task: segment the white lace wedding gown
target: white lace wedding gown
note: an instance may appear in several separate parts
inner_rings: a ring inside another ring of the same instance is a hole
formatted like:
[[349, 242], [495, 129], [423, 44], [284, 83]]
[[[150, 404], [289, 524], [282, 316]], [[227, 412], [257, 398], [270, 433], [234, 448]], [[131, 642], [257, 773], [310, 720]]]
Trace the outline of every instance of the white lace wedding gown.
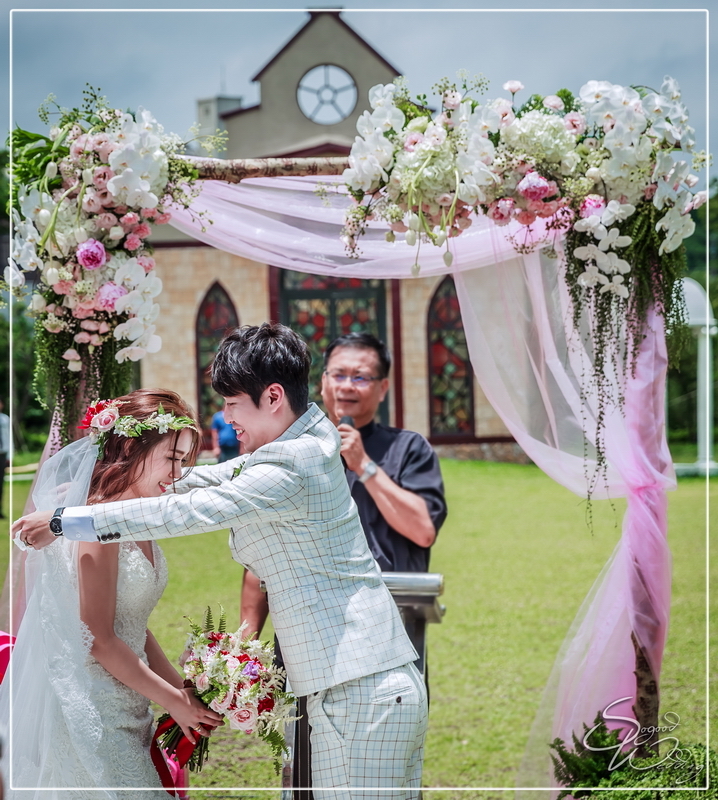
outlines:
[[[9, 726], [9, 736], [4, 736], [2, 767], [8, 798], [74, 800], [145, 800], [167, 798], [165, 791], [131, 791], [162, 787], [148, 752], [154, 723], [147, 699], [112, 677], [90, 654], [91, 634], [79, 618], [76, 561], [76, 544], [61, 539], [40, 553], [29, 551], [27, 567], [33, 587], [11, 662], [11, 667], [0, 689], [0, 719]], [[148, 662], [144, 651], [148, 618], [167, 584], [167, 567], [161, 549], [153, 543], [154, 567], [135, 543], [120, 543], [115, 632], [139, 657]]]

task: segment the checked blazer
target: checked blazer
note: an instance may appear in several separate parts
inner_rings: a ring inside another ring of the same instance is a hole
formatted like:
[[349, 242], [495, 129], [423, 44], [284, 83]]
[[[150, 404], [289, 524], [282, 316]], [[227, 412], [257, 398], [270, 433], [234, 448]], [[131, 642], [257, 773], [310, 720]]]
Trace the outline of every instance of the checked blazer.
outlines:
[[147, 540], [198, 533], [231, 527], [229, 542], [233, 557], [266, 582], [273, 624], [280, 642], [290, 683], [295, 694], [306, 695], [352, 680], [413, 662], [418, 657], [406, 634], [397, 609], [366, 542], [354, 501], [351, 497], [339, 455], [340, 437], [334, 426], [314, 404], [277, 439], [252, 453], [221, 464], [195, 468], [175, 485], [177, 490], [160, 497], [93, 505], [92, 510], [95, 532], [100, 539]]

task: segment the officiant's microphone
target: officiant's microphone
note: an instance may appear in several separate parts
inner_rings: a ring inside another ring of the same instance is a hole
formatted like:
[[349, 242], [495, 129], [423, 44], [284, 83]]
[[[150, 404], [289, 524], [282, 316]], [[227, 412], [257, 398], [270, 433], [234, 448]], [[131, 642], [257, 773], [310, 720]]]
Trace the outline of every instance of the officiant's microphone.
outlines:
[[[345, 424], [355, 429], [354, 417], [346, 415], [341, 417], [338, 423], [340, 425]], [[348, 468], [345, 460], [343, 456], [340, 456], [341, 461], [345, 469]]]

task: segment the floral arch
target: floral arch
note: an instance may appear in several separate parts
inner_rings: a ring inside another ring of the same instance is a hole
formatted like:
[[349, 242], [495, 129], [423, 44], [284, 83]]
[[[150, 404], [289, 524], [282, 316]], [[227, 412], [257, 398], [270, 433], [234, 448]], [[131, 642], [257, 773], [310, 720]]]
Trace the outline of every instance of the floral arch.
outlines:
[[[666, 540], [666, 491], [676, 485], [664, 430], [664, 384], [667, 361], [666, 326], [680, 332], [683, 311], [677, 287], [681, 241], [693, 231], [689, 212], [705, 199], [688, 162], [674, 159], [674, 150], [692, 151], [692, 133], [676, 82], [666, 78], [659, 92], [590, 81], [576, 98], [564, 89], [549, 97], [534, 95], [519, 108], [514, 98], [524, 87], [514, 80], [504, 85], [507, 96], [480, 104], [470, 96], [481, 84], [441, 84], [441, 111], [434, 116], [423, 98], [411, 102], [402, 84], [374, 87], [350, 158], [232, 162], [178, 156], [179, 146], [143, 108], [133, 115], [113, 110], [90, 92], [85, 108], [66, 112], [48, 135], [14, 131], [15, 245], [5, 281], [20, 292], [26, 271], [40, 271], [42, 288], [31, 297], [43, 356], [40, 378], [74, 379], [74, 393], [65, 391], [57, 418], [65, 427], [75, 413], [80, 387], [106, 396], [120, 366], [160, 347], [154, 324], [160, 288], [147, 240], [153, 224], [167, 223], [210, 245], [251, 260], [306, 273], [367, 279], [453, 276], [473, 369], [484, 393], [526, 454], [548, 475], [581, 497], [627, 497], [622, 539], [583, 607], [558, 658], [547, 697], [549, 735], [566, 741], [612, 702], [614, 715], [630, 716], [633, 697], [648, 723], [657, 718], [655, 685], [660, 673], [670, 602], [670, 556]], [[533, 771], [536, 786], [552, 785], [542, 766]], [[547, 751], [542, 743], [541, 762], [548, 768]], [[694, 169], [705, 157], [693, 154]]]

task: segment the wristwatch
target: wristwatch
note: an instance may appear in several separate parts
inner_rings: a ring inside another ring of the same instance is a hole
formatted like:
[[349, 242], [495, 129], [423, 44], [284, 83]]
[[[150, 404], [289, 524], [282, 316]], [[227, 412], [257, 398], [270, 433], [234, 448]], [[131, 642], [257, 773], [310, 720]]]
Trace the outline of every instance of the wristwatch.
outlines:
[[62, 514], [65, 507], [60, 507], [55, 510], [53, 517], [50, 519], [49, 526], [50, 530], [55, 536], [59, 536], [63, 534], [62, 521]]
[[370, 460], [366, 465], [362, 474], [363, 475], [358, 476], [358, 480], [363, 484], [373, 477], [377, 474], [378, 468], [375, 462]]

